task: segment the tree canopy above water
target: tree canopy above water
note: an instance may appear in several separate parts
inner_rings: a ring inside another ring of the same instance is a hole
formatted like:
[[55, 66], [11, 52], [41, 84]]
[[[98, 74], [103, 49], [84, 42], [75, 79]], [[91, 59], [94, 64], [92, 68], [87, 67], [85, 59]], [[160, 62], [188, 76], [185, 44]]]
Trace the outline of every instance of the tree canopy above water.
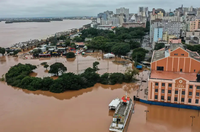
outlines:
[[49, 73], [56, 74], [58, 77], [59, 73], [63, 74], [66, 70], [67, 72], [67, 68], [61, 63], [57, 62], [53, 64], [50, 66], [50, 68]]
[[[38, 77], [32, 77], [28, 75], [32, 72], [32, 70], [36, 69], [36, 66], [29, 64], [19, 64], [12, 67], [9, 70], [6, 74], [6, 81], [9, 85], [26, 89], [33, 91], [38, 90], [51, 91], [49, 92], [59, 93], [70, 90], [78, 90], [80, 89], [94, 86], [96, 83], [109, 84], [113, 85], [117, 83], [130, 82], [131, 82], [136, 72], [132, 72], [133, 74], [129, 75], [131, 74], [124, 73], [126, 74], [118, 73], [106, 73], [100, 76], [100, 75], [95, 72], [100, 68], [98, 68], [99, 62], [94, 62], [93, 64], [93, 68], [88, 68], [81, 74], [75, 75], [77, 74], [71, 73], [64, 73], [55, 80], [54, 80], [49, 77], [40, 78]], [[58, 71], [58, 67], [59, 67], [63, 68], [63, 64], [60, 64], [56, 63], [52, 65], [55, 66]], [[55, 69], [55, 73], [57, 74], [57, 72]], [[65, 67], [64, 70], [62, 69], [64, 71], [65, 71]]]

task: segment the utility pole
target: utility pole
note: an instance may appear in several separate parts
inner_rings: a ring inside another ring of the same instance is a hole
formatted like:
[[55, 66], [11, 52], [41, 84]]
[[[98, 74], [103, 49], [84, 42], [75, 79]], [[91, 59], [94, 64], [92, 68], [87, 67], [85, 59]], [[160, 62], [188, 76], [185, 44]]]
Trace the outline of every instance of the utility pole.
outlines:
[[180, 112], [180, 107], [181, 97], [180, 93], [181, 95], [181, 90], [179, 89], [178, 97], [179, 105], [179, 109], [178, 109]]
[[193, 118], [195, 118], [195, 116], [189, 116], [192, 118], [192, 122], [191, 126], [193, 126]]
[[107, 72], [109, 72], [109, 60], [107, 60]]
[[146, 121], [147, 119], [147, 112], [149, 112], [149, 110], [145, 110], [144, 112], [146, 112]]
[[79, 69], [78, 64], [79, 66], [78, 62], [79, 64], [78, 59], [78, 53], [77, 55], [77, 75], [79, 73]]

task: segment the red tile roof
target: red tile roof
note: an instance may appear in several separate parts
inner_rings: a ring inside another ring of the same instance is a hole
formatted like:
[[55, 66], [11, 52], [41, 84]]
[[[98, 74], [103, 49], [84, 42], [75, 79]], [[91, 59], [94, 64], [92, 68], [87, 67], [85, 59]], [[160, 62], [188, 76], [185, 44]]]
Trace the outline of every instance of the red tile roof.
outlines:
[[151, 71], [150, 79], [151, 78], [152, 78], [156, 79], [154, 78], [159, 79], [175, 79], [181, 77], [186, 79], [187, 80], [192, 81], [196, 81], [196, 75], [198, 74], [194, 73], [190, 73], [176, 72], [172, 72], [160, 71], [156, 71], [155, 70]]

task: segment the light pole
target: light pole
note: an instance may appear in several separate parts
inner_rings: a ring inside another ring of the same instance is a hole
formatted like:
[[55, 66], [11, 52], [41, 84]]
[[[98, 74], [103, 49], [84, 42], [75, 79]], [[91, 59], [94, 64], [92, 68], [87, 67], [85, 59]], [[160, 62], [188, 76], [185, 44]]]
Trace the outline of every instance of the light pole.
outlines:
[[181, 89], [179, 89], [178, 97], [179, 107], [178, 111], [180, 111], [180, 107], [181, 99]]
[[[166, 99], [164, 99], [164, 103], [163, 104], [165, 103]], [[162, 106], [165, 107], [165, 105]]]
[[79, 63], [78, 58], [78, 54], [76, 55], [77, 59], [77, 75], [79, 72]]
[[137, 98], [138, 96], [140, 89], [141, 88], [137, 89]]
[[147, 119], [147, 112], [149, 112], [149, 110], [145, 110], [144, 112], [146, 112], [146, 121]]
[[195, 118], [195, 116], [189, 116], [192, 118], [192, 122], [191, 126], [193, 126], [193, 118]]

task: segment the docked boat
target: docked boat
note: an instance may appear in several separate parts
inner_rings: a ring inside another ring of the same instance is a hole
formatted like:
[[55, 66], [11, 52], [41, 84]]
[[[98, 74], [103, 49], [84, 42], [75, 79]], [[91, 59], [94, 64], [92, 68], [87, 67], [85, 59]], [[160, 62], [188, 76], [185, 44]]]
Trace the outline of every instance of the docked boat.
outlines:
[[127, 124], [128, 119], [132, 113], [133, 106], [133, 102], [131, 98], [126, 96], [123, 96], [120, 100], [120, 102], [116, 109], [114, 114], [113, 116], [113, 120], [109, 128], [109, 131], [116, 132], [123, 132]]
[[117, 98], [113, 100], [112, 101], [109, 105], [109, 109], [111, 110], [115, 110], [120, 103], [120, 99], [118, 98]]

